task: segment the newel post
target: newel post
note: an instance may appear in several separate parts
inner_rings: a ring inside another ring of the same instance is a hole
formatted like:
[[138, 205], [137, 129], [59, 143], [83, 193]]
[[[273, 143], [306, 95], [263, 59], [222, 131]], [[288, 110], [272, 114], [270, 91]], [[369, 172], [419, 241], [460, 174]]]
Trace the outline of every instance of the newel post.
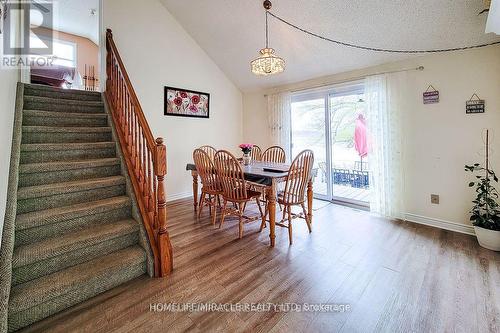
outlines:
[[169, 274], [173, 268], [173, 262], [172, 249], [167, 229], [166, 210], [166, 199], [164, 181], [164, 177], [166, 174], [166, 148], [161, 137], [156, 139], [155, 162], [154, 160], [155, 175], [157, 179], [157, 201], [158, 213], [157, 211], [158, 241], [159, 259], [160, 263], [159, 272], [161, 278]]

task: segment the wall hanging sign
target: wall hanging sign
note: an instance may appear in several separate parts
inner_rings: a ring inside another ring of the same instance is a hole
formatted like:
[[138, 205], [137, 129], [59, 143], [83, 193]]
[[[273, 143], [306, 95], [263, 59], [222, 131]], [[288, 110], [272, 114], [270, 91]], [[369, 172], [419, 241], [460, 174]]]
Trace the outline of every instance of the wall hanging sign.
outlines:
[[439, 91], [438, 91], [431, 85], [429, 85], [429, 87], [427, 89], [423, 94], [423, 102], [424, 104], [428, 104], [439, 103]]
[[483, 113], [485, 112], [485, 100], [481, 100], [478, 96], [478, 95], [474, 93], [471, 97], [470, 100], [466, 101], [466, 114], [470, 114]]
[[196, 91], [171, 87], [164, 87], [164, 115], [186, 117], [209, 118], [209, 106], [210, 94]]

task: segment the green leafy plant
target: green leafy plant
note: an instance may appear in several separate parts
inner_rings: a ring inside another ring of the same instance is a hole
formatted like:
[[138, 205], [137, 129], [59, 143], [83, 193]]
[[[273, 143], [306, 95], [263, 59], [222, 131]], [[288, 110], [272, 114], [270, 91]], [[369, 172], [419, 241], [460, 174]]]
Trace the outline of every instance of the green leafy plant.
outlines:
[[464, 170], [474, 174], [477, 180], [469, 183], [469, 187], [475, 187], [476, 197], [473, 201], [474, 205], [470, 212], [471, 214], [470, 220], [472, 221], [473, 225], [487, 229], [500, 231], [500, 206], [497, 201], [499, 197], [499, 194], [492, 182], [498, 183], [498, 178], [494, 172], [488, 168], [483, 167], [477, 163], [470, 166], [466, 165]]

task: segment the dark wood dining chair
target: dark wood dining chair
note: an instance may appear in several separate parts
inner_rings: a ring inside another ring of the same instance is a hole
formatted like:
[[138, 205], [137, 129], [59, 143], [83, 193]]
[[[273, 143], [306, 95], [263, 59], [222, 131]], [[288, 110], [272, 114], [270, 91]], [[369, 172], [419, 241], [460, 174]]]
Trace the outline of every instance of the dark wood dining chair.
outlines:
[[217, 207], [220, 206], [220, 195], [222, 195], [222, 188], [214, 166], [213, 161], [207, 153], [201, 149], [196, 149], [193, 153], [193, 159], [198, 173], [201, 179], [202, 186], [200, 198], [198, 206], [198, 219], [201, 215], [201, 213], [204, 206], [209, 206], [209, 212], [212, 218], [212, 224], [215, 225], [217, 211]]
[[[283, 216], [280, 222], [277, 222], [276, 225], [287, 228], [289, 233], [289, 243], [292, 244], [292, 218], [301, 217], [305, 218], [310, 233], [311, 231], [311, 220], [308, 214], [305, 206], [307, 185], [311, 177], [311, 173], [314, 162], [314, 153], [310, 150], [304, 150], [295, 158], [289, 170], [283, 191], [278, 193], [278, 203], [283, 206]], [[302, 214], [292, 214], [292, 206], [300, 206], [302, 209]], [[261, 225], [260, 231], [265, 227], [266, 218]], [[267, 209], [266, 211], [266, 216], [267, 218]]]
[[[244, 221], [249, 222], [259, 219], [259, 216], [252, 218], [245, 216], [244, 213], [247, 203], [252, 200], [256, 201], [260, 214], [260, 219], [263, 220], [264, 218], [260, 202], [260, 197], [261, 193], [256, 191], [250, 190], [247, 181], [245, 180], [242, 168], [238, 160], [228, 151], [223, 150], [216, 153], [214, 161], [216, 171], [222, 187], [222, 192], [223, 202], [221, 216], [221, 220], [219, 226], [220, 229], [224, 222], [225, 217], [231, 215], [239, 217], [239, 238], [243, 238], [243, 225]], [[228, 207], [228, 202], [233, 204]]]
[[285, 163], [286, 157], [284, 149], [278, 146], [272, 146], [265, 150], [263, 154], [262, 155], [262, 161], [266, 162], [279, 163]]
[[262, 151], [260, 147], [256, 145], [253, 145], [251, 152], [251, 157], [252, 161], [261, 161], [262, 159]]
[[209, 145], [205, 145], [198, 148], [200, 149], [206, 153], [207, 153], [211, 160], [213, 161], [214, 159], [214, 157], [217, 151], [218, 150]]

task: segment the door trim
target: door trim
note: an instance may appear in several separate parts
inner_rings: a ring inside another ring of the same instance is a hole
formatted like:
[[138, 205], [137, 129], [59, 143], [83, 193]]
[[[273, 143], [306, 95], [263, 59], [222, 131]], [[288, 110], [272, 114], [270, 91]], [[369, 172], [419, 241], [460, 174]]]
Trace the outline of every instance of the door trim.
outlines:
[[330, 94], [328, 93], [324, 96], [325, 108], [325, 133], [326, 165], [327, 169], [326, 173], [327, 183], [327, 195], [330, 201], [333, 196], [332, 168], [332, 161], [333, 163], [332, 157], [331, 126], [331, 113], [329, 99]]

